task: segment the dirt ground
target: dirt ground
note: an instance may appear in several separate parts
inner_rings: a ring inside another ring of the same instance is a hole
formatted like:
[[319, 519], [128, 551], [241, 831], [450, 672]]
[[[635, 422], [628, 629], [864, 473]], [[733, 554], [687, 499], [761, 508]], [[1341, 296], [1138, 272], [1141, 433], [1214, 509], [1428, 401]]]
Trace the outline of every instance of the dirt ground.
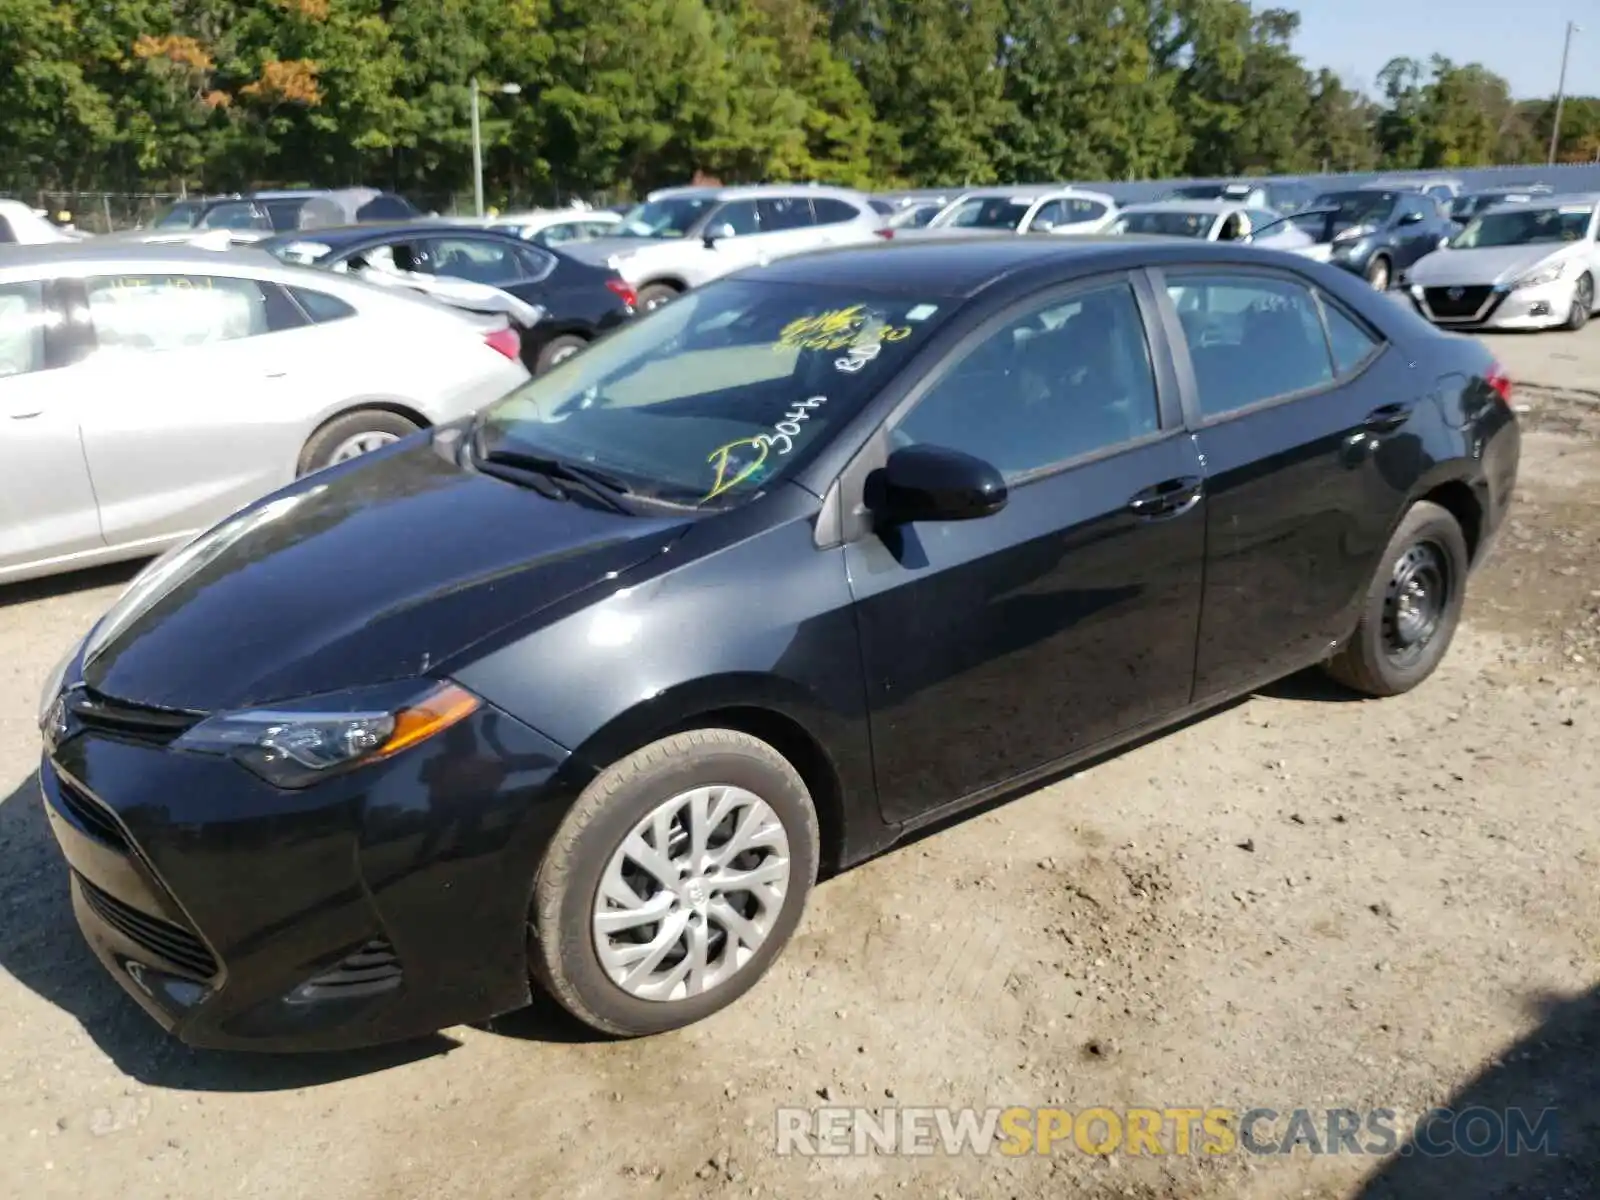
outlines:
[[[1600, 326], [1581, 333], [1491, 338], [1528, 405], [1521, 495], [1506, 536], [1473, 586], [1467, 623], [1437, 677], [1398, 701], [1359, 702], [1302, 676], [1030, 795], [952, 825], [820, 886], [798, 938], [767, 979], [733, 1010], [683, 1033], [626, 1044], [595, 1042], [545, 1007], [392, 1050], [330, 1057], [270, 1058], [191, 1052], [162, 1035], [107, 978], [79, 941], [34, 782], [36, 687], [57, 653], [107, 605], [127, 570], [0, 592], [0, 1196], [299, 1197], [315, 1193], [368, 1198], [901, 1197], [1411, 1197], [1592, 1196], [1600, 1192], [1600, 904]], [[776, 1108], [821, 1105], [1209, 1106], [1420, 1110], [1434, 1104], [1559, 1110], [1558, 1156], [1182, 1156], [794, 1157], [774, 1153]]]

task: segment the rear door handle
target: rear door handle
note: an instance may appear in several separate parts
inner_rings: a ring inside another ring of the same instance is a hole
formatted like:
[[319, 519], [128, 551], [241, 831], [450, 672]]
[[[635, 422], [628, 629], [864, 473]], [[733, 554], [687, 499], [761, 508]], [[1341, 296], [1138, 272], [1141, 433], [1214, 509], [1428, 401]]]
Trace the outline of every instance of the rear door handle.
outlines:
[[36, 410], [12, 413], [10, 415], [12, 420], [22, 420], [34, 418], [40, 416], [43, 410]]
[[1406, 424], [1412, 413], [1414, 405], [1407, 403], [1396, 403], [1380, 406], [1369, 413], [1362, 423], [1366, 431], [1377, 433], [1387, 433], [1396, 431]]
[[1185, 476], [1167, 480], [1140, 491], [1129, 500], [1128, 507], [1134, 514], [1146, 519], [1158, 519], [1180, 515], [1194, 506], [1200, 498], [1203, 490], [1203, 479], [1196, 476]]

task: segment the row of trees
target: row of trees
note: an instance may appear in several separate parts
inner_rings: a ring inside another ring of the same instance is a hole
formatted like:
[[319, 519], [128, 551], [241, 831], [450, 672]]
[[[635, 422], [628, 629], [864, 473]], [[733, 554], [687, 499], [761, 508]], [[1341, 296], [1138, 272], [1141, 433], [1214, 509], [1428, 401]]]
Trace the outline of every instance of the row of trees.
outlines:
[[[520, 96], [484, 95], [489, 193], [522, 202], [575, 194], [627, 194], [702, 174], [726, 180], [817, 179], [863, 186], [1465, 166], [1543, 160], [1553, 105], [1512, 99], [1505, 81], [1481, 65], [1398, 58], [1381, 72], [1373, 98], [1353, 90], [1330, 70], [1312, 70], [1290, 50], [1298, 15], [1237, 0], [95, 0], [0, 0], [0, 191], [220, 189], [266, 185], [372, 183], [434, 201], [470, 188], [468, 80], [520, 83]], [[1566, 106], [1560, 157], [1585, 161], [1600, 155], [1600, 100], [1575, 100]]]

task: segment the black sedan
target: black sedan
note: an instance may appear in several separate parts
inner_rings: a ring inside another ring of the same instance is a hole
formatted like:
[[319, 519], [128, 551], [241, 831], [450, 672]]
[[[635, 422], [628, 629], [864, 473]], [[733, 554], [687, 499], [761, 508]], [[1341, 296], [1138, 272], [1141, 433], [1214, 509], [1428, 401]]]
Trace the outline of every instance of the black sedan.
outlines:
[[1306, 210], [1291, 217], [1295, 225], [1315, 238], [1318, 245], [1302, 253], [1363, 277], [1376, 291], [1387, 291], [1415, 261], [1442, 247], [1458, 229], [1438, 200], [1419, 191], [1366, 188], [1320, 195]]
[[42, 786], [83, 931], [107, 968], [158, 1021], [198, 1046], [294, 1049], [366, 1044], [487, 1017], [526, 1003], [536, 982], [588, 1025], [614, 1035], [649, 1034], [705, 1018], [749, 989], [791, 937], [818, 873], [860, 862], [915, 830], [1314, 664], [1366, 695], [1404, 693], [1430, 676], [1456, 631], [1468, 578], [1502, 525], [1518, 472], [1519, 434], [1506, 376], [1478, 343], [1442, 333], [1344, 273], [1285, 254], [1239, 246], [1126, 239], [890, 243], [776, 261], [694, 290], [482, 412], [300, 480], [149, 567], [65, 661], [42, 697]]
[[538, 375], [587, 346], [592, 340], [631, 319], [637, 312], [637, 292], [615, 271], [580, 261], [557, 250], [532, 246], [511, 232], [438, 222], [367, 224], [310, 230], [266, 240], [260, 246], [287, 261], [333, 270], [371, 268], [458, 278], [498, 288], [545, 309], [547, 316], [532, 329], [522, 332], [522, 356], [529, 371]]

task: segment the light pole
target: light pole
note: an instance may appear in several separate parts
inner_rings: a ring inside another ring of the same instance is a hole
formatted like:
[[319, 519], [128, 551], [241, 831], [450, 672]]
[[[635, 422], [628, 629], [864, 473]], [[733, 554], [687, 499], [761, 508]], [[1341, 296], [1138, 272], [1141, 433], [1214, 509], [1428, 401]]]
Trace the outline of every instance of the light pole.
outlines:
[[[470, 81], [471, 135], [475, 206], [475, 215], [481, 219], [485, 214], [480, 117], [480, 84], [475, 75]], [[506, 95], [518, 95], [521, 91], [521, 85], [513, 82], [498, 85], [491, 90]]]
[[1556, 158], [1564, 97], [1564, 85], [1570, 47], [1573, 34], [1581, 31], [1581, 26], [1570, 20], [1566, 23], [1566, 28], [1553, 121], [1552, 134], [1549, 149], [1547, 165], [1554, 166]]

